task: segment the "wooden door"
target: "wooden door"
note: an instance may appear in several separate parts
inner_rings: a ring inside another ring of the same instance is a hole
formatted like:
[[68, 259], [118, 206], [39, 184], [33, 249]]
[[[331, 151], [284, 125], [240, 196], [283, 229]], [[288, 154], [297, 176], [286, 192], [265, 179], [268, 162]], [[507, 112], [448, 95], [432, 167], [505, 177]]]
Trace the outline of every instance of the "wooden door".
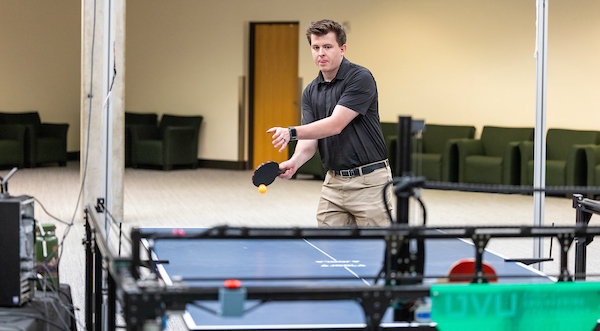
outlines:
[[250, 129], [250, 158], [253, 168], [266, 161], [274, 161], [281, 162], [288, 159], [287, 149], [280, 153], [273, 147], [271, 135], [265, 131], [274, 126], [285, 127], [299, 124], [298, 48], [298, 23], [251, 23], [250, 52], [250, 74], [249, 99]]

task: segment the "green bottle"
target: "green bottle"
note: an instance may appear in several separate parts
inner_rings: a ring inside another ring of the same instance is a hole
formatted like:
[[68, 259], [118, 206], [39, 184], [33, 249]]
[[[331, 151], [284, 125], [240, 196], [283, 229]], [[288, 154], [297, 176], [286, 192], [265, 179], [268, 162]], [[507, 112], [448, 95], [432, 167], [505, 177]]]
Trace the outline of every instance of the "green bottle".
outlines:
[[56, 228], [54, 224], [41, 224], [36, 227], [36, 248], [35, 252], [36, 260], [36, 274], [42, 278], [37, 281], [37, 289], [44, 289], [49, 290], [54, 289], [58, 289], [59, 285], [58, 260], [58, 239], [55, 234]]

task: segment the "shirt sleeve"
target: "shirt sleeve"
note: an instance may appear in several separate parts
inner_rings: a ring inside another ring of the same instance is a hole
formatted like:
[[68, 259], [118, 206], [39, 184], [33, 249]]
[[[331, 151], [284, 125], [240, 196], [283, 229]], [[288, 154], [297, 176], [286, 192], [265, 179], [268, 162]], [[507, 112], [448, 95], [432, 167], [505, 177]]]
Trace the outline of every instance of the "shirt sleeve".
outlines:
[[310, 88], [306, 88], [303, 93], [302, 98], [302, 119], [301, 124], [303, 125], [308, 124], [314, 121], [315, 121], [315, 115], [310, 101], [311, 99], [311, 95]]
[[353, 110], [362, 115], [366, 114], [377, 95], [377, 90], [375, 81], [371, 73], [367, 70], [359, 70], [353, 75], [347, 78], [346, 86], [337, 104], [344, 106]]

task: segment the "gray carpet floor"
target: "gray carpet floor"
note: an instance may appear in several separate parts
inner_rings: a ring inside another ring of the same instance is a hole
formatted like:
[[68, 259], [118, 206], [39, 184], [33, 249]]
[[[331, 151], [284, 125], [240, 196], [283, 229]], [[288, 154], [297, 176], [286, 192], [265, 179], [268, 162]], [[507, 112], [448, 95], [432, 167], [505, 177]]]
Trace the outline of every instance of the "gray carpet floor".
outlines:
[[[242, 171], [207, 169], [165, 171], [127, 168], [124, 174], [124, 227], [126, 231], [132, 227], [208, 227], [218, 225], [262, 227], [316, 227], [315, 214], [320, 193], [321, 181], [302, 177], [292, 180], [277, 180], [261, 195], [251, 183], [252, 171]], [[58, 236], [63, 240], [64, 250], [60, 265], [60, 282], [71, 285], [80, 330], [84, 330], [84, 304], [85, 272], [83, 212], [78, 205], [78, 196], [80, 189], [79, 162], [69, 162], [67, 167], [44, 167], [19, 170], [9, 182], [9, 192], [13, 195], [29, 195], [36, 198], [35, 215], [39, 223], [56, 223]], [[452, 226], [533, 225], [533, 197], [525, 195], [510, 195], [424, 190], [420, 193], [427, 209], [428, 226]], [[575, 221], [575, 211], [570, 198], [547, 197], [545, 201], [545, 225], [573, 225]], [[490, 242], [489, 249], [506, 257], [514, 258], [533, 257], [533, 239], [497, 239]], [[559, 244], [544, 240], [544, 256], [554, 256], [556, 261], [543, 264], [543, 272], [554, 275], [558, 274]], [[588, 274], [600, 274], [600, 243], [594, 242], [589, 246], [588, 259]], [[169, 320], [168, 330], [186, 330], [180, 318], [174, 317]], [[421, 216], [416, 203], [411, 207], [411, 223], [420, 224]], [[600, 223], [592, 218], [592, 226]], [[50, 214], [61, 220], [64, 224], [52, 218]], [[0, 171], [4, 175], [8, 170]]]

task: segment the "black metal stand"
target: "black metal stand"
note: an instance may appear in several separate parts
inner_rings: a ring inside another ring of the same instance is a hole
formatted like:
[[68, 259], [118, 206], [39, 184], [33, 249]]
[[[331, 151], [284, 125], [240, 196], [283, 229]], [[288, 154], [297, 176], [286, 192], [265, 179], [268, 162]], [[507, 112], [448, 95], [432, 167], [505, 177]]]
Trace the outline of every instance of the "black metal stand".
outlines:
[[[132, 230], [132, 255], [128, 258], [117, 258], [112, 254], [102, 236], [96, 236], [99, 226], [86, 208], [86, 238], [84, 242], [86, 249], [86, 326], [87, 330], [102, 330], [105, 322], [108, 329], [115, 329], [115, 306], [117, 297], [123, 308], [123, 315], [127, 330], [142, 330], [151, 323], [161, 328], [162, 318], [167, 310], [184, 310], [186, 305], [195, 301], [218, 300], [219, 287], [192, 286], [184, 283], [166, 286], [157, 275], [155, 265], [140, 258], [140, 252], [147, 249], [139, 244], [143, 238], [151, 243], [160, 240], [237, 239], [377, 239], [386, 241], [386, 261], [399, 252], [400, 244], [429, 240], [457, 238], [472, 239], [475, 244], [476, 269], [471, 282], [484, 283], [486, 279], [482, 269], [482, 255], [488, 242], [495, 238], [557, 238], [561, 245], [561, 272], [558, 281], [569, 281], [573, 280], [567, 269], [568, 250], [576, 237], [580, 242], [578, 248], [585, 250], [585, 243], [589, 243], [594, 236], [600, 235], [600, 227], [592, 227], [587, 224], [592, 214], [600, 214], [600, 203], [580, 197], [574, 199], [579, 218], [578, 225], [570, 227], [533, 227], [529, 226], [509, 227], [409, 227], [404, 224], [394, 224], [388, 228], [230, 228], [226, 226], [215, 227], [202, 232], [178, 234], [171, 232], [161, 232]], [[381, 276], [385, 284], [375, 282], [370, 286], [255, 287], [247, 287], [247, 300], [278, 301], [343, 300], [353, 300], [361, 304], [366, 318], [367, 330], [376, 331], [381, 329], [380, 322], [386, 309], [399, 303], [407, 303], [429, 295], [429, 285], [422, 284], [423, 274], [415, 271], [416, 266], [410, 262], [419, 259], [409, 253], [409, 262], [395, 260], [396, 265], [385, 263]], [[106, 297], [108, 322], [102, 321], [103, 288], [101, 279], [104, 274], [107, 279]], [[400, 187], [414, 187], [420, 180], [402, 181]], [[150, 276], [141, 277], [140, 269], [149, 267]], [[586, 269], [579, 264], [576, 268], [579, 272]], [[406, 272], [400, 272], [407, 264], [410, 269]]]
[[[395, 169], [395, 173], [400, 175], [401, 177], [412, 176], [411, 169], [411, 132], [412, 117], [399, 117], [398, 122], [397, 161], [396, 159], [397, 169]], [[400, 224], [408, 224], [409, 218], [409, 194], [398, 195], [397, 206], [397, 217], [396, 222]]]
[[[593, 214], [600, 214], [600, 203], [593, 200], [585, 199], [582, 194], [573, 194], [573, 206], [576, 210], [576, 225], [580, 227], [587, 227]], [[593, 240], [593, 236], [576, 237], [575, 264], [575, 280], [586, 280], [586, 275], [587, 247]]]
[[85, 301], [85, 305], [86, 315], [85, 320], [86, 330], [92, 330], [93, 322], [93, 314], [87, 312], [93, 312], [93, 292], [94, 288], [93, 283], [93, 273], [94, 265], [93, 261], [94, 257], [94, 254], [92, 250], [91, 233], [91, 228], [88, 221], [88, 215], [86, 210], [84, 220], [85, 218], [85, 237], [83, 243], [85, 247], [86, 263], [86, 278]]
[[[408, 226], [409, 220], [409, 204], [410, 198], [414, 193], [414, 189], [423, 185], [425, 178], [415, 178], [411, 171], [411, 156], [412, 152], [411, 143], [413, 132], [423, 128], [413, 125], [412, 117], [405, 117], [401, 116], [398, 120], [397, 166], [396, 173], [402, 176], [393, 180], [397, 185], [394, 192], [397, 197], [397, 210], [396, 223], [402, 226]], [[390, 285], [403, 284], [414, 284], [421, 281], [416, 278], [411, 279], [410, 276], [423, 275], [424, 269], [424, 265], [425, 247], [423, 239], [413, 239], [396, 237], [388, 239], [389, 255], [386, 257], [390, 264], [389, 268], [392, 273], [404, 277], [398, 280], [392, 279]]]
[[[86, 314], [85, 318], [86, 330], [104, 331], [103, 306], [106, 302], [106, 314], [107, 318], [106, 326], [107, 330], [116, 330], [116, 311], [117, 289], [123, 286], [123, 284], [117, 284], [116, 278], [117, 274], [112, 268], [130, 259], [125, 259], [119, 260], [112, 256], [107, 244], [101, 236], [99, 238], [97, 232], [99, 228], [91, 216], [87, 207], [85, 210], [85, 232], [86, 236], [83, 242], [85, 246], [86, 256], [86, 283], [85, 300]], [[103, 286], [104, 275], [106, 278], [106, 292]], [[124, 263], [128, 266], [130, 262]]]

